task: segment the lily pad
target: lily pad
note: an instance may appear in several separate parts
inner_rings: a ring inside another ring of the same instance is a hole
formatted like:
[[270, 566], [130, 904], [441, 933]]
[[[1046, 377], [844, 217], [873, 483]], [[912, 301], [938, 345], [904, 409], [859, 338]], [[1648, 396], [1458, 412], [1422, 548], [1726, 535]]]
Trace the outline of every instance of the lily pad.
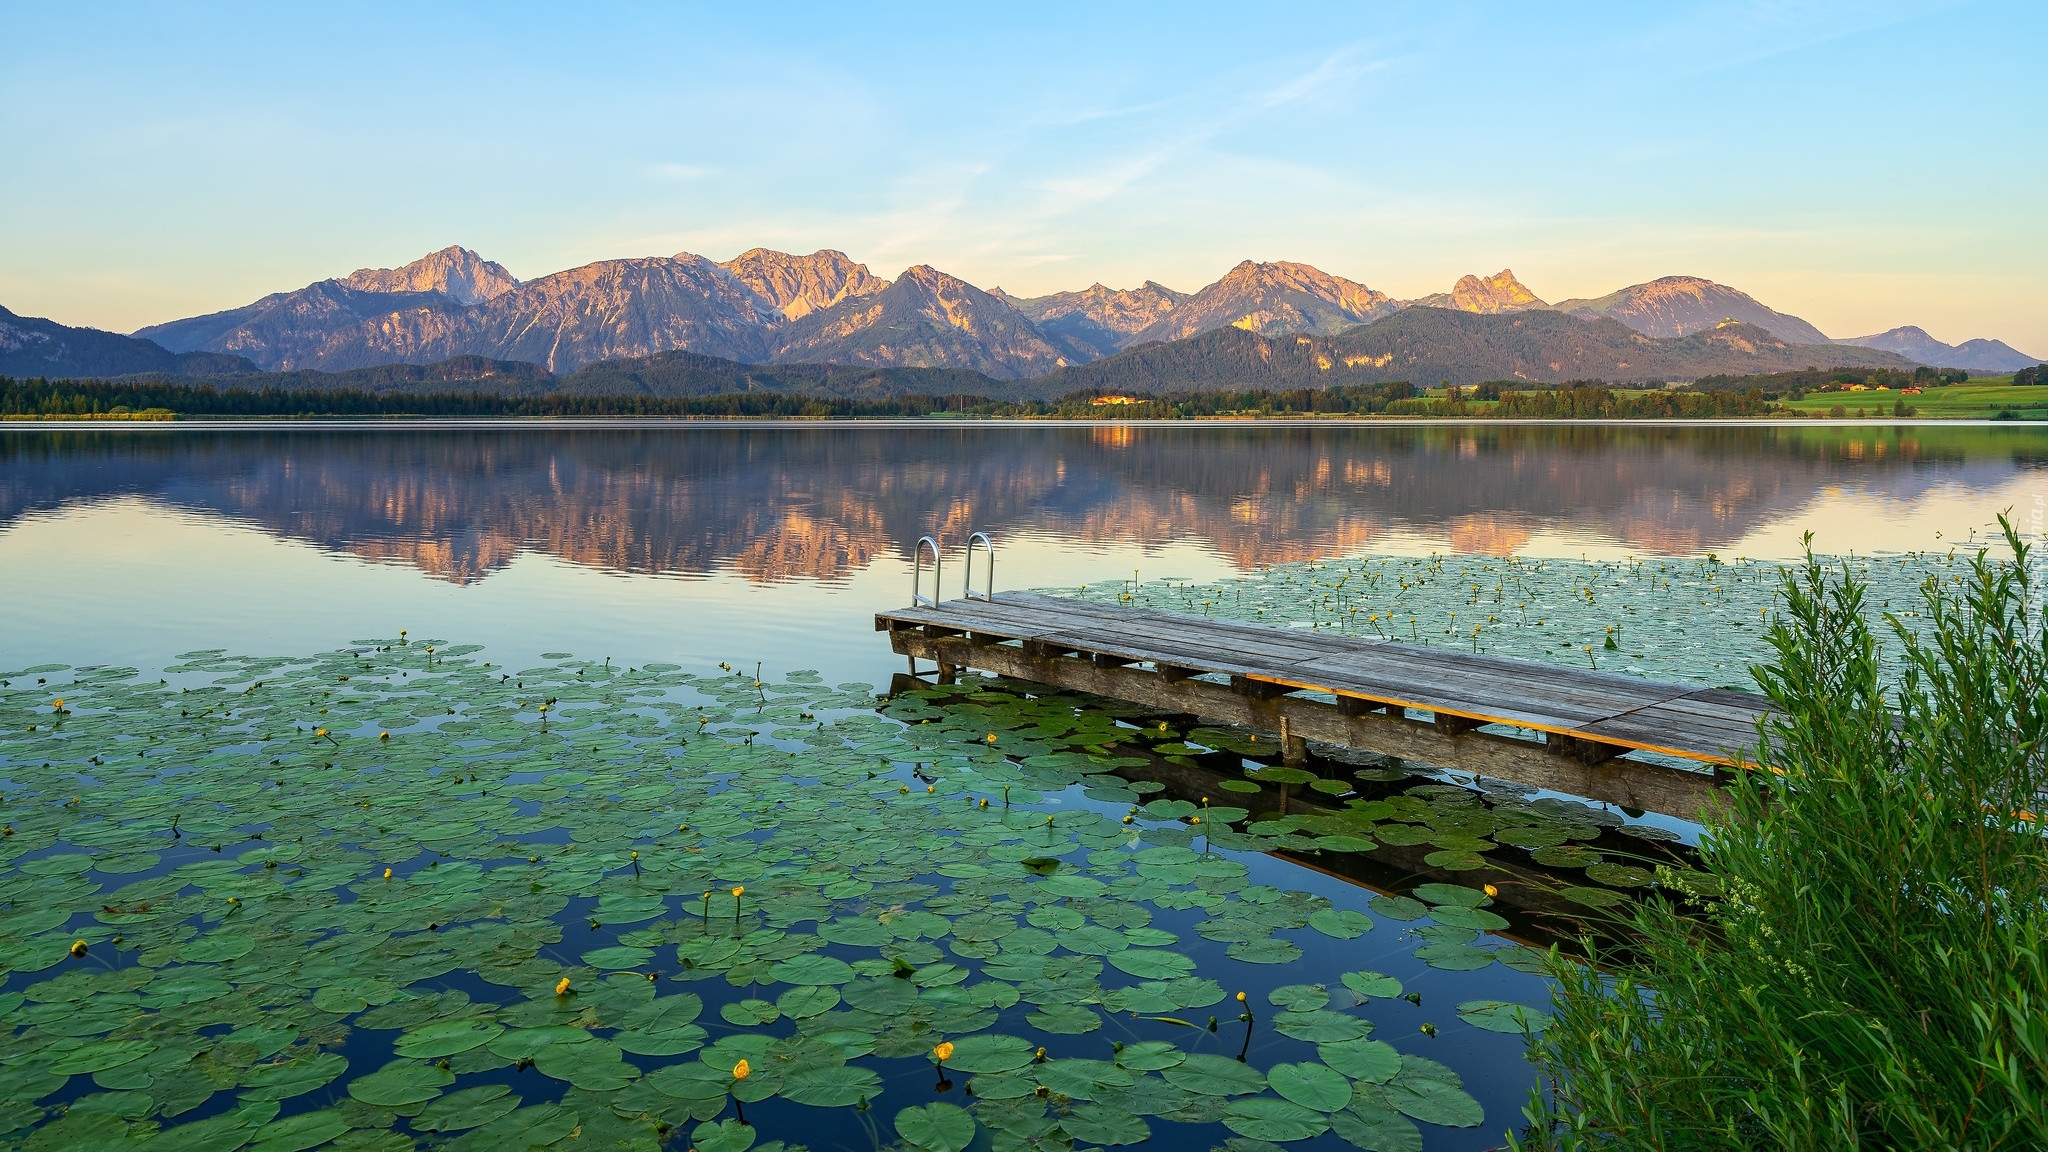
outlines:
[[478, 1127], [516, 1110], [522, 1101], [519, 1096], [509, 1094], [509, 1086], [498, 1084], [464, 1089], [436, 1099], [411, 1120], [412, 1127], [426, 1132], [453, 1132]]
[[1169, 1084], [1201, 1095], [1223, 1097], [1258, 1093], [1267, 1086], [1265, 1075], [1252, 1067], [1228, 1058], [1197, 1052], [1188, 1056], [1181, 1064], [1163, 1071], [1161, 1075]]
[[976, 1125], [973, 1116], [959, 1107], [942, 1102], [935, 1102], [921, 1107], [906, 1108], [896, 1114], [894, 1124], [897, 1134], [908, 1144], [921, 1152], [961, 1152], [974, 1140]]
[[1352, 1098], [1351, 1084], [1344, 1074], [1318, 1063], [1279, 1064], [1268, 1070], [1267, 1076], [1270, 1085], [1282, 1098], [1323, 1113], [1334, 1112], [1346, 1106]]
[[1368, 1083], [1387, 1083], [1401, 1071], [1402, 1059], [1399, 1051], [1384, 1042], [1360, 1039], [1346, 1041], [1318, 1044], [1318, 1055], [1326, 1065], [1351, 1078]]
[[1309, 916], [1309, 926], [1334, 939], [1347, 940], [1357, 938], [1372, 929], [1373, 923], [1372, 918], [1355, 910], [1343, 909], [1322, 909]]
[[883, 1084], [881, 1077], [869, 1069], [852, 1065], [800, 1069], [785, 1074], [780, 1095], [797, 1103], [818, 1107], [846, 1107], [881, 1095]]
[[378, 1107], [394, 1108], [432, 1099], [441, 1094], [441, 1089], [455, 1080], [453, 1074], [430, 1063], [403, 1061], [393, 1063], [378, 1071], [352, 1080], [348, 1085], [349, 1095], [366, 1104]]
[[1254, 1097], [1230, 1102], [1223, 1119], [1224, 1125], [1242, 1136], [1279, 1143], [1309, 1139], [1328, 1131], [1330, 1124], [1328, 1117], [1314, 1109], [1286, 1100], [1269, 1097]]
[[1549, 1022], [1549, 1014], [1545, 1011], [1514, 1003], [1494, 1000], [1471, 1000], [1460, 1003], [1457, 1007], [1458, 1014], [1465, 1022], [1486, 1030], [1511, 1034], [1534, 1033], [1541, 1032]]

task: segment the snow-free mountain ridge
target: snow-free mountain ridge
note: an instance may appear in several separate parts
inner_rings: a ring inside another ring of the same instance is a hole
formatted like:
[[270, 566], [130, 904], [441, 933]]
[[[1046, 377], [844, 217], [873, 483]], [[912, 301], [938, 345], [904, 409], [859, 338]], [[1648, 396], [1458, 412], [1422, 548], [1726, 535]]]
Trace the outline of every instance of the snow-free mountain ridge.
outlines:
[[1777, 311], [1734, 288], [1697, 277], [1669, 276], [1594, 298], [1547, 303], [1506, 269], [1488, 277], [1465, 275], [1449, 291], [1408, 301], [1303, 263], [1242, 261], [1210, 285], [1186, 294], [1149, 281], [1131, 290], [1103, 286], [1027, 299], [987, 290], [921, 264], [888, 281], [834, 249], [801, 256], [755, 248], [722, 263], [694, 254], [601, 261], [526, 281], [467, 249], [454, 245], [398, 269], [365, 269], [226, 311], [152, 326], [135, 333], [174, 352], [204, 351], [243, 356], [265, 370], [345, 370], [390, 363], [430, 363], [461, 354], [531, 362], [561, 374], [598, 361], [684, 351], [757, 365], [805, 363], [970, 369], [998, 379], [1032, 379], [1148, 344], [1181, 341], [1228, 326], [1266, 336], [1334, 336], [1406, 310], [1432, 308], [1486, 316], [1550, 310], [1580, 319], [1609, 318], [1646, 337], [1679, 338], [1737, 323], [1758, 327], [1789, 347], [1813, 347], [1808, 363], [1848, 364], [1843, 344], [1867, 345], [1942, 367], [2012, 368], [2032, 360], [1993, 340], [1950, 347], [1909, 328], [1838, 344], [1803, 319]]

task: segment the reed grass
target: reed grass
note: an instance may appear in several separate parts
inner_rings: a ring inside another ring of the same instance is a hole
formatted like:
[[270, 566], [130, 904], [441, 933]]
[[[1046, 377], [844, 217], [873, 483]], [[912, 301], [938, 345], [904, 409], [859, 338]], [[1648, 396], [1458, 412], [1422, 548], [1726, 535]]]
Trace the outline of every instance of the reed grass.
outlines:
[[[1768, 635], [1777, 659], [1755, 675], [1784, 716], [1759, 727], [1760, 759], [1783, 774], [1745, 773], [1701, 838], [1703, 913], [1652, 900], [1629, 914], [1630, 950], [1600, 967], [1556, 964], [1555, 1021], [1531, 1049], [1550, 1086], [1534, 1094], [1518, 1149], [2048, 1149], [2048, 969], [2042, 954], [2048, 915], [2048, 863], [2040, 820], [2048, 779], [2048, 647], [2024, 542], [2005, 525], [2010, 560], [1979, 554], [1959, 581], [1930, 580], [1922, 590], [1927, 617], [1911, 629], [1890, 612], [1874, 627], [1860, 580], [1809, 558], [1783, 577], [1783, 605]], [[1880, 680], [1880, 631], [1904, 652], [1898, 679]]]

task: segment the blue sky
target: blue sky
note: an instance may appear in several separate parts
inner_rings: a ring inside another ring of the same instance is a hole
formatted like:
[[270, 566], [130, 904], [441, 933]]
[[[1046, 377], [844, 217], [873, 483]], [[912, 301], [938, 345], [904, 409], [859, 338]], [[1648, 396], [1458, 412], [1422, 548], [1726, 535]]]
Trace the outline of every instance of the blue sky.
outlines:
[[0, 187], [0, 302], [18, 312], [126, 331], [461, 242], [527, 278], [609, 256], [840, 248], [886, 277], [919, 262], [1020, 294], [1151, 280], [1193, 291], [1242, 258], [1301, 260], [1407, 298], [1508, 266], [1545, 299], [1595, 295], [1660, 275], [1686, 272], [1733, 284], [1840, 337], [1916, 322], [1949, 342], [1987, 334], [2048, 356], [2048, 84], [2048, 4], [1834, 3], [1121, 5], [248, 4], [13, 5], [0, 20], [0, 120], [9, 160]]

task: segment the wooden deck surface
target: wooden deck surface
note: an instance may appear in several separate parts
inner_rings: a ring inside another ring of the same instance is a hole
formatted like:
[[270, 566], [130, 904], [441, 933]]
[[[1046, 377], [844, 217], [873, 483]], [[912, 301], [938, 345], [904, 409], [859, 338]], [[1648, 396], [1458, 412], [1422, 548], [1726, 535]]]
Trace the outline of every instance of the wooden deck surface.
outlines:
[[1616, 750], [1642, 749], [1711, 765], [1739, 765], [1756, 743], [1756, 721], [1769, 709], [1766, 699], [1754, 694], [1647, 680], [1629, 676], [1325, 632], [1208, 619], [1182, 614], [1007, 591], [988, 601], [964, 599], [877, 614], [876, 630], [966, 635], [978, 643], [1022, 642], [1028, 652], [1071, 652], [1117, 663], [1148, 663], [1171, 678], [1220, 672], [1272, 692], [1323, 691], [1345, 700], [1431, 712], [1437, 721], [1508, 725]]

